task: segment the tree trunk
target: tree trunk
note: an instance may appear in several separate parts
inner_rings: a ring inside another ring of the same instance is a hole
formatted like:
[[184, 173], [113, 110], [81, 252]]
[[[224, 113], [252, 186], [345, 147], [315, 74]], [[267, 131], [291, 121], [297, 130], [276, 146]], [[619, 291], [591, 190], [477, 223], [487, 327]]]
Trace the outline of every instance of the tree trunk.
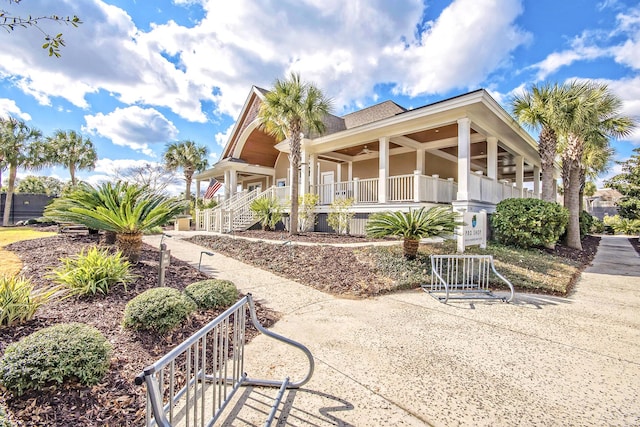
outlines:
[[556, 195], [553, 187], [554, 175], [554, 162], [556, 155], [557, 140], [554, 130], [544, 126], [539, 135], [539, 151], [541, 159], [542, 190], [541, 195], [543, 201], [556, 202]]
[[579, 195], [580, 193], [579, 166], [574, 164], [570, 169], [570, 179], [568, 188], [565, 187], [565, 193], [568, 197], [566, 199], [568, 203], [567, 207], [569, 211], [569, 221], [567, 229], [567, 246], [577, 249], [582, 250], [580, 235], [579, 215], [580, 211]]
[[5, 206], [3, 216], [3, 220], [2, 225], [6, 227], [9, 225], [10, 214], [12, 205], [12, 200], [15, 188], [15, 183], [17, 172], [17, 166], [13, 165], [10, 165], [9, 172], [9, 179], [6, 196], [5, 202]]
[[291, 126], [290, 145], [290, 156], [289, 156], [291, 168], [291, 207], [290, 216], [289, 235], [298, 235], [298, 213], [299, 173], [301, 152], [300, 143], [300, 126], [295, 124]]
[[76, 185], [75, 169], [75, 165], [74, 164], [70, 164], [69, 166], [69, 170], [71, 179], [71, 183], [74, 188]]
[[133, 263], [137, 263], [139, 259], [141, 251], [142, 241], [142, 233], [128, 234], [118, 233], [116, 237], [116, 242], [118, 248], [129, 261]]
[[417, 253], [419, 245], [419, 240], [407, 238], [405, 238], [403, 242], [403, 253], [405, 258], [411, 260], [416, 258]]
[[191, 193], [190, 193], [192, 177], [194, 173], [188, 170], [185, 170], [186, 190], [185, 196], [185, 200], [189, 203], [185, 210], [185, 215], [190, 215], [190, 207]]
[[104, 236], [104, 243], [110, 245], [112, 245], [116, 243], [116, 233], [112, 231], [105, 231]]
[[584, 207], [584, 191], [586, 183], [586, 171], [584, 167], [581, 167], [579, 171], [579, 181], [580, 185], [579, 190], [579, 213], [580, 213], [585, 210]]

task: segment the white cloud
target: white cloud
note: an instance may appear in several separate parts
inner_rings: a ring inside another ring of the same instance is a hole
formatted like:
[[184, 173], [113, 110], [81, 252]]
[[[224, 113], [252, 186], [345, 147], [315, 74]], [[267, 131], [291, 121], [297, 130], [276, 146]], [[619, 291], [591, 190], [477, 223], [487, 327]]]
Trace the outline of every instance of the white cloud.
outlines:
[[111, 140], [115, 145], [128, 147], [134, 150], [139, 151], [149, 156], [153, 156], [153, 151], [149, 148], [149, 144], [170, 142], [176, 138], [178, 131], [174, 124], [153, 108], [144, 109], [136, 106], [124, 108], [117, 108], [112, 112], [108, 114], [99, 113], [95, 115], [85, 115], [86, 126], [83, 126], [83, 131], [102, 136]]
[[216, 143], [221, 147], [225, 147], [230, 137], [233, 130], [235, 124], [231, 124], [224, 133], [220, 132], [216, 133], [215, 138]]
[[492, 72], [508, 61], [510, 54], [514, 49], [530, 40], [530, 35], [515, 26], [513, 22], [523, 11], [521, 1], [510, 1], [496, 2], [488, 0], [454, 0], [434, 22], [429, 23], [418, 43], [407, 48], [398, 45], [385, 49], [385, 59], [390, 65], [393, 61], [398, 65], [390, 67], [396, 77], [403, 76], [403, 80], [399, 82], [398, 91], [412, 96], [431, 93], [441, 93], [454, 88], [465, 88], [477, 86]]
[[[521, 0], [455, 0], [417, 35], [416, 28], [421, 23], [426, 5], [420, 0], [346, 2], [339, 0], [312, 0], [285, 3], [275, 0], [265, 0], [259, 8], [251, 0], [238, 0], [223, 6], [216, 0], [201, 0], [205, 16], [190, 28], [176, 23], [152, 24], [148, 32], [138, 28], [125, 10], [98, 0], [83, 1], [61, 0], [56, 5], [59, 14], [76, 13], [86, 22], [79, 27], [63, 30], [67, 43], [62, 59], [53, 61], [36, 48], [41, 42], [41, 34], [25, 31], [0, 53], [0, 73], [16, 76], [16, 85], [43, 104], [50, 104], [60, 97], [81, 108], [88, 108], [88, 95], [103, 91], [111, 94], [124, 104], [166, 107], [187, 120], [204, 123], [208, 117], [202, 110], [202, 102], [214, 102], [217, 115], [226, 114], [236, 118], [252, 84], [269, 88], [276, 78], [282, 77], [292, 70], [300, 71], [304, 79], [315, 83], [334, 99], [337, 111], [371, 99], [376, 85], [382, 82], [397, 86], [397, 91], [412, 96], [445, 92], [453, 88], [475, 87], [509, 59], [513, 50], [531, 38], [513, 22], [522, 12]], [[50, 10], [50, 1], [32, 0], [20, 5], [26, 13]], [[176, 4], [190, 4], [190, 0], [180, 0]]]
[[[640, 8], [632, 8], [616, 16], [617, 26], [609, 32], [589, 30], [576, 37], [571, 41], [570, 48], [562, 51], [550, 53], [544, 60], [530, 67], [538, 70], [537, 79], [543, 80], [563, 67], [567, 67], [577, 61], [589, 61], [604, 57], [611, 57], [618, 63], [634, 69], [640, 69]], [[624, 42], [616, 42], [621, 36]]]
[[5, 98], [0, 98], [0, 117], [10, 116], [21, 119], [25, 121], [31, 121], [31, 115], [27, 113], [21, 111], [21, 110], [17, 105], [14, 100]]

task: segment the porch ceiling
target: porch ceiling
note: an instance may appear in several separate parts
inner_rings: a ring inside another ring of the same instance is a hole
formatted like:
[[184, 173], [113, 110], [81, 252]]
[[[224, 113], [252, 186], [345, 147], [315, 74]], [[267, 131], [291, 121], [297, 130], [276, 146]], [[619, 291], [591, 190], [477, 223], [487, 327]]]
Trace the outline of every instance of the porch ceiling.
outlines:
[[271, 167], [274, 167], [278, 156], [280, 152], [275, 147], [277, 142], [274, 137], [271, 136], [256, 128], [252, 131], [243, 148], [241, 153], [240, 158], [244, 160], [249, 164]]

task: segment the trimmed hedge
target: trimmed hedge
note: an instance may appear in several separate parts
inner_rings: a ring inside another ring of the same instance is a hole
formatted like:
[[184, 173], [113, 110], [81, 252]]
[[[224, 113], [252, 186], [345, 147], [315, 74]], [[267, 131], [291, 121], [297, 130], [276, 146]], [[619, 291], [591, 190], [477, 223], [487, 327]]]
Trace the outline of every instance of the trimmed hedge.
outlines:
[[60, 384], [71, 379], [76, 379], [84, 385], [95, 385], [104, 377], [109, 367], [112, 347], [102, 334], [95, 328], [81, 323], [67, 323], [53, 326], [43, 329], [25, 337], [19, 341], [8, 346], [0, 363], [0, 382], [9, 390], [18, 396], [29, 390], [37, 390], [42, 389], [52, 382]]
[[569, 215], [568, 210], [556, 203], [543, 201], [538, 199], [523, 199], [515, 198], [502, 200], [496, 207], [496, 211], [491, 217], [494, 238], [504, 244], [522, 247], [551, 246], [555, 244], [563, 234], [568, 223]]
[[149, 330], [156, 331], [163, 334], [178, 326], [183, 321], [187, 318], [189, 314], [196, 310], [196, 303], [188, 297], [176, 289], [167, 287], [160, 287], [147, 290], [134, 298], [127, 303], [124, 311], [123, 326], [136, 330]]
[[229, 281], [217, 279], [210, 279], [193, 283], [186, 287], [185, 294], [193, 300], [200, 309], [225, 308], [230, 306], [235, 303], [238, 297], [238, 291], [235, 285]]

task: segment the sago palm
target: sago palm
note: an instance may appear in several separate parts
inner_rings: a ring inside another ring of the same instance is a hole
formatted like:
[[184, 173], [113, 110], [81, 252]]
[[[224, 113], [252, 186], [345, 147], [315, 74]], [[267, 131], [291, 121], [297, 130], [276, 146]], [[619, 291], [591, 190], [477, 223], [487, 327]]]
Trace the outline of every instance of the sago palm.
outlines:
[[277, 79], [272, 90], [266, 94], [258, 114], [258, 119], [266, 132], [280, 140], [288, 139], [290, 152], [289, 157], [292, 172], [291, 187], [291, 204], [289, 234], [298, 234], [298, 217], [299, 173], [301, 153], [301, 133], [306, 132], [322, 133], [325, 129], [324, 119], [331, 109], [331, 103], [316, 86], [301, 81], [299, 74], [292, 73], [287, 81]]
[[61, 198], [54, 200], [45, 210], [45, 217], [58, 221], [66, 221], [82, 224], [91, 229], [99, 229], [116, 233], [116, 243], [119, 250], [133, 262], [138, 261], [142, 243], [142, 236], [143, 232], [166, 224], [184, 209], [187, 204], [185, 201], [167, 197], [153, 192], [146, 188], [132, 184], [119, 182], [114, 185], [107, 183], [95, 188], [88, 184], [82, 183], [77, 188]]
[[403, 238], [403, 253], [406, 259], [412, 259], [416, 257], [420, 239], [431, 237], [445, 237], [452, 234], [456, 228], [462, 224], [457, 213], [448, 208], [442, 207], [433, 207], [428, 209], [422, 208], [415, 210], [409, 210], [409, 212], [391, 211], [372, 214], [366, 225], [366, 234], [370, 237], [378, 238], [392, 236]]
[[265, 231], [273, 230], [278, 222], [282, 219], [282, 207], [277, 198], [263, 198], [265, 197], [253, 200], [250, 206], [251, 211], [253, 212]]

